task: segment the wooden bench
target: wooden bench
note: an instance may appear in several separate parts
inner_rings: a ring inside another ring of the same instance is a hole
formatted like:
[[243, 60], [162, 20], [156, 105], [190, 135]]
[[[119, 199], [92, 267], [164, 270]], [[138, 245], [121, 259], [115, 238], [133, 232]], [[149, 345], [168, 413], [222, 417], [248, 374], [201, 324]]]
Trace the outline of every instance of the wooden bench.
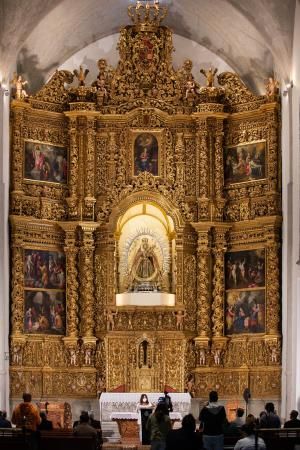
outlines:
[[[37, 438], [40, 450], [64, 450], [68, 449], [75, 450], [92, 450], [101, 449], [102, 445], [101, 432], [99, 434], [99, 444], [97, 447], [95, 438], [91, 436], [76, 436], [73, 434], [73, 430], [67, 430], [56, 429], [49, 431], [39, 431]], [[0, 450], [30, 450], [32, 435], [30, 432], [21, 429], [11, 428], [0, 429]]]
[[257, 431], [259, 436], [264, 439], [266, 444], [267, 450], [294, 450], [295, 445], [300, 445], [300, 428], [282, 428], [276, 429], [260, 429]]

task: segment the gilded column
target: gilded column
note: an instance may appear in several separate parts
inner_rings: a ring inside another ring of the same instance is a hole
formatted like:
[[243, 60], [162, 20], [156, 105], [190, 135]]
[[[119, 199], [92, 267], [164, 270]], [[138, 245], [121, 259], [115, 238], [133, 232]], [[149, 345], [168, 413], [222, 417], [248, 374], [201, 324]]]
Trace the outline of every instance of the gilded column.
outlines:
[[225, 202], [223, 193], [224, 177], [223, 152], [223, 140], [224, 136], [223, 129], [223, 120], [216, 120], [215, 129], [214, 159], [214, 192], [215, 202], [214, 209], [213, 220], [221, 220], [221, 222], [223, 218], [224, 206]]
[[12, 295], [11, 312], [11, 316], [12, 336], [23, 334], [24, 328], [24, 257], [23, 244], [22, 239], [16, 235], [13, 235], [12, 246]]
[[267, 256], [266, 254], [267, 266], [267, 294], [266, 292], [267, 302], [266, 333], [269, 335], [279, 335], [280, 313], [280, 273], [279, 269], [280, 265], [280, 259], [279, 255], [280, 243], [279, 228], [272, 225], [268, 227], [265, 227], [266, 243], [266, 248]]
[[79, 225], [81, 229], [81, 245], [79, 253], [80, 269], [80, 304], [81, 308], [80, 325], [80, 329], [82, 337], [93, 337], [95, 324], [94, 311], [94, 248], [94, 238], [93, 234], [98, 225], [94, 223], [85, 223], [81, 222]]
[[94, 220], [94, 206], [96, 201], [95, 196], [95, 145], [96, 133], [95, 129], [96, 123], [96, 118], [93, 114], [93, 116], [87, 116], [86, 121], [86, 137], [85, 160], [85, 177], [84, 190], [85, 194], [84, 201], [85, 210], [84, 213], [84, 217], [87, 219]]
[[67, 327], [66, 336], [70, 338], [78, 338], [78, 326], [79, 322], [78, 315], [78, 278], [77, 259], [78, 255], [77, 238], [77, 223], [68, 222], [60, 223], [60, 225], [65, 230], [65, 245], [64, 249], [66, 257], [66, 288], [67, 322]]
[[116, 141], [116, 133], [114, 132], [110, 132], [109, 135], [109, 142], [108, 146], [109, 150], [108, 171], [108, 181], [110, 185], [114, 185], [113, 184], [115, 180], [116, 172], [116, 163], [115, 159], [118, 152]]
[[78, 185], [79, 163], [79, 150], [78, 146], [77, 125], [77, 116], [73, 115], [70, 113], [65, 113], [69, 118], [69, 163], [68, 180], [69, 196], [66, 200], [68, 205], [69, 215], [70, 219], [80, 218], [80, 213], [78, 209]]
[[176, 180], [175, 184], [176, 188], [176, 196], [181, 199], [183, 198], [185, 194], [184, 185], [185, 185], [184, 180], [184, 146], [183, 133], [181, 132], [177, 132], [176, 137], [175, 153], [176, 173]]
[[183, 238], [182, 233], [178, 233], [177, 235], [176, 244], [176, 306], [183, 304]]
[[212, 315], [212, 329], [214, 337], [222, 337], [224, 333], [224, 306], [225, 294], [224, 259], [227, 244], [226, 235], [230, 227], [231, 226], [225, 225], [215, 225], [215, 239], [213, 253], [214, 257], [213, 278], [213, 292]]
[[208, 134], [207, 125], [207, 121], [204, 117], [203, 119], [197, 119], [196, 147], [197, 151], [196, 165], [197, 167], [197, 176], [196, 180], [197, 184], [197, 189], [196, 189], [198, 200], [198, 220], [209, 220], [210, 217], [209, 212], [209, 168], [210, 164], [209, 157]]
[[194, 339], [197, 351], [197, 357], [196, 366], [205, 366], [207, 363], [207, 359], [211, 334], [211, 281], [210, 277], [211, 269], [211, 225], [206, 223], [192, 223], [193, 226], [197, 232], [198, 236], [197, 251], [197, 337]]
[[205, 337], [209, 337], [211, 332], [211, 303], [210, 284], [211, 262], [210, 258], [211, 254], [209, 230], [205, 231], [200, 231], [198, 228], [198, 244], [197, 248], [198, 264], [197, 291], [197, 301], [198, 305], [197, 322], [197, 328], [198, 336]]

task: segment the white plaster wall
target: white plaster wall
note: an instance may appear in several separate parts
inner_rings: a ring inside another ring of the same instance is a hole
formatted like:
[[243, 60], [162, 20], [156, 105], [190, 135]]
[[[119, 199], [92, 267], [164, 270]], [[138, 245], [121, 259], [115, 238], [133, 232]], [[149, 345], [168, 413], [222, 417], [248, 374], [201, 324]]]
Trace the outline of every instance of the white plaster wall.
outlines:
[[[116, 67], [119, 58], [119, 54], [117, 50], [117, 45], [119, 37], [119, 33], [98, 40], [87, 46], [76, 53], [62, 64], [59, 68], [61, 70], [71, 70], [78, 69], [80, 65], [90, 70], [86, 80], [87, 85], [96, 79], [98, 73], [97, 62], [100, 58], [105, 58], [110, 65]], [[193, 60], [193, 73], [196, 79], [204, 85], [205, 83], [204, 77], [199, 72], [201, 68], [207, 69], [210, 67], [215, 67], [219, 69], [219, 73], [226, 71], [233, 71], [233, 69], [217, 55], [194, 41], [175, 34], [173, 36], [173, 44], [175, 51], [173, 54], [173, 64], [175, 69], [181, 66], [186, 58]]]
[[8, 223], [8, 211], [9, 173], [9, 93], [5, 85], [0, 88], [0, 316], [1, 320], [0, 325], [0, 409], [9, 410], [9, 363], [8, 359], [9, 351], [8, 337], [9, 333], [9, 246]]
[[[299, 51], [300, 33], [300, 4], [298, 0], [296, 8], [294, 31], [293, 58], [292, 69], [289, 79], [293, 80], [293, 88], [287, 89], [282, 98], [282, 165], [283, 217], [282, 286], [282, 327], [283, 337], [282, 376], [282, 404], [281, 413], [282, 417], [288, 417], [291, 409], [300, 409], [300, 243], [299, 239], [300, 231], [300, 182], [299, 178], [300, 168], [299, 143], [300, 135], [299, 130], [300, 124], [299, 120], [300, 102], [300, 55]], [[286, 88], [283, 83], [283, 90]]]

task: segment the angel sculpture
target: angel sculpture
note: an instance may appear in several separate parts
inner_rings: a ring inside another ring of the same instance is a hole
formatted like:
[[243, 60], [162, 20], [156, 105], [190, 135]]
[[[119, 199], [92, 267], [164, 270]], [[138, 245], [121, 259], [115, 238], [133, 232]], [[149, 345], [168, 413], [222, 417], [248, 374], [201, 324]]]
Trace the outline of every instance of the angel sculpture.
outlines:
[[207, 87], [213, 87], [214, 85], [214, 78], [218, 70], [217, 68], [213, 70], [214, 69], [210, 68], [207, 70], [201, 69], [200, 72], [201, 73], [204, 75], [207, 81]]
[[76, 68], [73, 72], [76, 77], [77, 78], [79, 82], [78, 86], [85, 86], [85, 81], [86, 77], [89, 72], [89, 69], [83, 69], [83, 68], [80, 64], [79, 72]]
[[279, 91], [279, 84], [278, 80], [274, 79], [273, 77], [269, 77], [265, 84], [266, 90], [266, 95], [269, 97], [271, 97], [275, 95], [278, 95]]
[[17, 74], [18, 73], [14, 72], [14, 76], [12, 80], [11, 79], [11, 84], [14, 86], [15, 90], [15, 98], [18, 100], [22, 100], [27, 97], [28, 97], [28, 95], [24, 88], [25, 85], [28, 84], [28, 81], [24, 80], [22, 80], [22, 76]]

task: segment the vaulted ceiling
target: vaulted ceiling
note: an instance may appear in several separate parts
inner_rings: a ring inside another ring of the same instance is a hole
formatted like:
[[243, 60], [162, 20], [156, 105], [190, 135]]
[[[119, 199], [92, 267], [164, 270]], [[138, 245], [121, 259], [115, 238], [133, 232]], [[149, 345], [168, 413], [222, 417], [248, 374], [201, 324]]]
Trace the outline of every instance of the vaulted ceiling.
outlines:
[[[288, 79], [291, 65], [292, 42], [294, 21], [295, 0], [161, 0], [161, 3], [169, 5], [169, 14], [164, 23], [172, 28], [175, 33], [195, 41], [217, 54], [226, 62], [253, 88], [258, 90], [265, 78], [274, 71], [281, 77]], [[101, 38], [118, 32], [121, 26], [130, 23], [127, 13], [127, 6], [132, 0], [3, 0], [0, 3], [0, 70], [4, 79], [16, 66], [21, 73], [24, 64], [31, 67], [31, 72], [36, 77], [35, 86], [41, 85], [51, 72], [73, 54], [87, 45]]]

